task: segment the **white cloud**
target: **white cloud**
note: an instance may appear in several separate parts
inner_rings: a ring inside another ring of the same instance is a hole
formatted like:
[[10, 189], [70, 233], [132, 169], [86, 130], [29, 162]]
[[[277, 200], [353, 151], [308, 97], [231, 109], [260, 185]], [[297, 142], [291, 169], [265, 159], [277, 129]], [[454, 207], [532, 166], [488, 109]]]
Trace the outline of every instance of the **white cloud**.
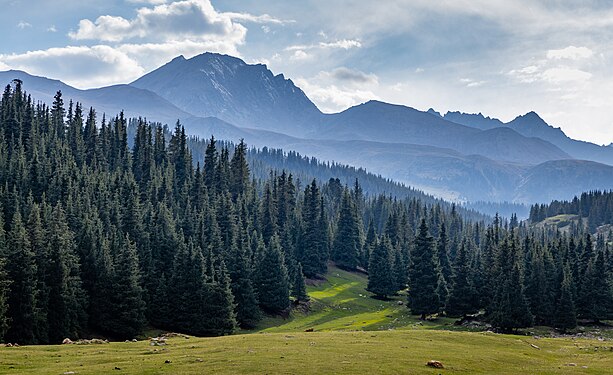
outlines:
[[17, 25], [17, 27], [23, 30], [23, 29], [27, 28], [31, 28], [32, 26], [31, 24], [25, 21], [20, 21]]
[[300, 49], [298, 49], [294, 51], [295, 52], [291, 55], [290, 59], [295, 60], [305, 60], [310, 58], [311, 56], [307, 53], [304, 51]]
[[592, 74], [578, 69], [563, 67], [559, 67], [555, 68], [551, 68], [546, 70], [542, 73], [542, 79], [549, 82], [556, 84], [576, 82], [584, 82], [589, 80], [592, 76]]
[[135, 18], [129, 20], [122, 17], [105, 15], [99, 17], [93, 22], [87, 19], [81, 20], [77, 31], [68, 33], [70, 37], [76, 40], [97, 40], [109, 42], [119, 42], [124, 40], [137, 38], [144, 39], [154, 38], [166, 41], [175, 40], [186, 38], [196, 40], [222, 39], [243, 42], [246, 32], [246, 28], [238, 23], [234, 23], [229, 15], [217, 12], [213, 7], [209, 0], [186, 0], [156, 6], [152, 8], [145, 7], [138, 9]]
[[139, 66], [138, 62], [119, 51], [108, 46], [99, 45], [91, 47], [82, 46], [78, 47], [71, 46], [62, 48], [52, 48], [42, 51], [32, 51], [21, 54], [0, 54], [0, 64], [15, 69], [24, 70], [32, 74], [53, 77], [61, 77], [66, 82], [81, 87], [92, 87], [116, 83], [125, 83], [143, 74], [144, 70]]
[[48, 32], [53, 32], [53, 33], [57, 32], [57, 27], [56, 29], [55, 25], [53, 25], [49, 26], [46, 30]]
[[271, 31], [270, 27], [266, 25], [262, 25], [261, 28], [263, 32], [267, 34], [268, 33]]
[[488, 82], [484, 81], [478, 81], [468, 78], [462, 78], [461, 80], [460, 78], [460, 83], [464, 84], [465, 86], [469, 88], [474, 87], [478, 87], [483, 85]]
[[589, 58], [593, 56], [593, 51], [586, 47], [579, 47], [571, 46], [561, 49], [555, 49], [547, 51], [547, 59], [565, 59], [574, 60], [585, 59]]
[[227, 12], [222, 14], [228, 17], [234, 21], [239, 21], [256, 23], [261, 24], [272, 24], [283, 25], [297, 22], [294, 20], [283, 20], [275, 18], [267, 14], [258, 15], [254, 15], [246, 13]]
[[285, 48], [286, 51], [306, 50], [319, 49], [342, 49], [347, 50], [353, 48], [358, 48], [362, 47], [362, 43], [358, 40], [342, 39], [331, 42], [320, 42], [315, 44], [301, 45], [293, 45]]
[[167, 2], [166, 0], [127, 0], [128, 3], [137, 4], [147, 4], [156, 5], [163, 4]]
[[378, 98], [372, 91], [368, 90], [347, 89], [336, 85], [319, 85], [303, 78], [299, 78], [294, 81], [318, 107], [321, 111], [329, 113], [336, 112], [367, 101]]

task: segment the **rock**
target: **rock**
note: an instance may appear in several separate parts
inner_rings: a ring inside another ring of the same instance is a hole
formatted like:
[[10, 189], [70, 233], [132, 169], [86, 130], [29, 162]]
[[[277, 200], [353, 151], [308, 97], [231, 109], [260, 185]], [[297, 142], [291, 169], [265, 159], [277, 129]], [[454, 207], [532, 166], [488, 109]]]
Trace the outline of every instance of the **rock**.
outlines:
[[440, 369], [444, 369], [445, 368], [441, 361], [434, 360], [429, 360], [426, 365], [429, 367]]
[[538, 350], [540, 350], [540, 347], [536, 346], [538, 345], [530, 344], [530, 346]]
[[68, 371], [63, 373], [65, 375], [73, 375], [77, 373], [73, 371]]
[[122, 369], [118, 367], [114, 367], [114, 370], [120, 370]]
[[8, 344], [7, 342], [6, 347], [13, 347], [13, 344], [9, 343]]
[[137, 339], [133, 339], [132, 342], [137, 342], [138, 340]]
[[566, 364], [564, 365], [566, 366], [571, 367], [575, 367], [578, 365], [575, 363], [568, 363]]
[[195, 361], [198, 362], [204, 362], [202, 358], [196, 358]]
[[397, 301], [397, 305], [404, 305], [404, 302], [402, 301]]
[[67, 338], [65, 338], [62, 342], [62, 344], [73, 344], [73, 341], [71, 339]]
[[164, 364], [165, 362], [165, 364], [169, 364], [172, 362], [169, 360], [165, 360]]

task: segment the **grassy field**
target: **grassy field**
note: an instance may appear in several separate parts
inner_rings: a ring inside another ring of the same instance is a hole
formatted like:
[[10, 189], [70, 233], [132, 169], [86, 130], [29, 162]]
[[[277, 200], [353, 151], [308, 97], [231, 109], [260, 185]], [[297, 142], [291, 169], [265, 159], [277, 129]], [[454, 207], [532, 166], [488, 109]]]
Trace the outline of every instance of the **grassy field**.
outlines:
[[[238, 373], [273, 374], [354, 374], [359, 373], [386, 374], [525, 374], [610, 374], [613, 367], [613, 341], [545, 338], [537, 339], [530, 336], [501, 335], [483, 332], [458, 332], [450, 318], [421, 323], [407, 312], [403, 295], [387, 301], [372, 300], [364, 289], [366, 277], [332, 268], [326, 281], [308, 288], [312, 299], [310, 313], [296, 312], [287, 318], [267, 318], [257, 331], [219, 338], [172, 337], [165, 346], [151, 346], [149, 341], [87, 345], [36, 346], [0, 349], [0, 374], [97, 374], [101, 373], [148, 374], [234, 374]], [[427, 360], [440, 360], [446, 367], [441, 370], [426, 367]], [[316, 332], [304, 332], [309, 328]]]

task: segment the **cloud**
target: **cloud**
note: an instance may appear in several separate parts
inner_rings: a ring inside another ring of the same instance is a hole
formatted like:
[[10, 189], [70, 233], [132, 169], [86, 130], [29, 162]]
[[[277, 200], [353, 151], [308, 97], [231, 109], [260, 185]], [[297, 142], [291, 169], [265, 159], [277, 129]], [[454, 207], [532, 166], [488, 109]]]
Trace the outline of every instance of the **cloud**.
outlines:
[[374, 74], [368, 74], [358, 70], [351, 69], [344, 67], [340, 67], [327, 74], [332, 78], [341, 81], [353, 83], [364, 84], [364, 83], [377, 84], [378, 82], [378, 77]]
[[574, 60], [585, 59], [589, 58], [593, 56], [593, 51], [586, 47], [579, 47], [571, 46], [561, 49], [552, 49], [547, 52], [547, 59], [565, 59]]
[[301, 45], [293, 45], [285, 48], [286, 51], [306, 50], [319, 49], [342, 49], [347, 50], [353, 48], [358, 48], [362, 47], [362, 43], [358, 40], [342, 39], [331, 42], [320, 42], [315, 44]]
[[463, 78], [459, 81], [467, 87], [469, 88], [474, 87], [478, 87], [483, 85], [488, 82], [482, 80], [480, 81], [476, 81], [472, 79], [468, 78]]
[[143, 4], [158, 5], [163, 4], [167, 2], [166, 0], [127, 0], [128, 3], [137, 4]]
[[76, 40], [97, 40], [109, 42], [119, 42], [129, 39], [146, 39], [150, 38], [161, 39], [165, 41], [178, 40], [186, 38], [194, 40], [222, 39], [236, 42], [243, 41], [246, 33], [246, 28], [238, 23], [234, 23], [229, 15], [217, 12], [213, 7], [209, 0], [187, 0], [158, 5], [152, 8], [145, 7], [138, 9], [135, 17], [129, 20], [119, 16], [102, 15], [93, 22], [87, 19], [81, 20], [77, 31], [70, 32], [69, 36]]
[[319, 85], [303, 78], [299, 78], [294, 81], [318, 107], [321, 111], [329, 113], [336, 112], [361, 103], [378, 98], [371, 90], [362, 90], [348, 89], [334, 85]]
[[291, 55], [290, 59], [295, 60], [305, 60], [310, 58], [311, 56], [307, 53], [304, 51], [300, 49], [298, 49], [294, 51], [295, 52]]
[[590, 80], [593, 74], [578, 69], [563, 67], [556, 68], [551, 68], [544, 71], [541, 76], [543, 80], [556, 84], [578, 82], [584, 82]]
[[295, 20], [283, 20], [275, 18], [267, 14], [259, 15], [255, 15], [244, 13], [227, 12], [222, 14], [228, 17], [234, 21], [239, 21], [255, 23], [260, 24], [270, 24], [285, 25], [291, 23], [295, 23]]
[[23, 29], [27, 28], [31, 28], [33, 26], [29, 23], [24, 21], [20, 21], [17, 25], [17, 27], [23, 30]]
[[49, 26], [46, 30], [48, 32], [53, 32], [53, 33], [57, 32], [57, 27], [56, 29], [55, 25], [53, 25]]
[[99, 45], [90, 47], [82, 46], [77, 47], [73, 46], [58, 48], [52, 48], [42, 51], [32, 51], [21, 54], [0, 54], [0, 64], [15, 69], [24, 70], [32, 74], [53, 77], [60, 77], [68, 83], [81, 87], [92, 87], [116, 83], [125, 83], [141, 75], [145, 72], [134, 59], [132, 59], [122, 52], [108, 46]]

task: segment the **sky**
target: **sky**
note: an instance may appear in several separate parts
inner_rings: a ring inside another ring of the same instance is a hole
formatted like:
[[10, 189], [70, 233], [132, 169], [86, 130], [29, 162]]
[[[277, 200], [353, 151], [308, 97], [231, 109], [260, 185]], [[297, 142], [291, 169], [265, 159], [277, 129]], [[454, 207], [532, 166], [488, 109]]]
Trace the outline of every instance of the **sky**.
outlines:
[[15, 69], [60, 80], [79, 88], [89, 88], [130, 82], [182, 54], [187, 58], [209, 51], [237, 56], [249, 63], [264, 63], [276, 74], [282, 73], [294, 81], [323, 112], [336, 112], [372, 99], [410, 106], [421, 110], [456, 111], [478, 113], [508, 121], [531, 110], [573, 138], [608, 145], [613, 141], [613, 4], [608, 0], [397, 0], [375, 1], [351, 0], [107, 0], [103, 1], [85, 0], [0, 0], [0, 70]]

